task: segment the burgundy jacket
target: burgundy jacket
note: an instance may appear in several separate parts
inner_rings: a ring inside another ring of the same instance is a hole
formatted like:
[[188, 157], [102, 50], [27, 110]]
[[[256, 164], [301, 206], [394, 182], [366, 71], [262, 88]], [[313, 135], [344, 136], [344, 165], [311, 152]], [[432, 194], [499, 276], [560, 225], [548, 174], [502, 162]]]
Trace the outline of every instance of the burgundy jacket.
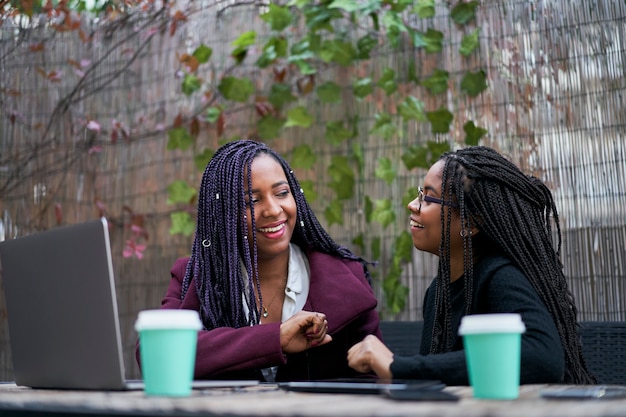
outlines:
[[[288, 381], [354, 377], [360, 375], [347, 366], [347, 350], [370, 333], [381, 337], [378, 312], [376, 311], [377, 301], [372, 289], [365, 277], [362, 265], [358, 262], [342, 259], [318, 252], [307, 252], [311, 274], [309, 293], [303, 310], [323, 312], [327, 316], [328, 332], [334, 339], [329, 343], [300, 353], [284, 355], [280, 346], [280, 323], [271, 323], [241, 328], [230, 328], [226, 327], [199, 331], [194, 379], [262, 379], [260, 369], [278, 365], [276, 381]], [[201, 310], [193, 280], [183, 300], [180, 299], [181, 289], [188, 258], [181, 258], [176, 261], [171, 270], [172, 279], [160, 308]], [[139, 349], [137, 345], [136, 355], [139, 363]]]

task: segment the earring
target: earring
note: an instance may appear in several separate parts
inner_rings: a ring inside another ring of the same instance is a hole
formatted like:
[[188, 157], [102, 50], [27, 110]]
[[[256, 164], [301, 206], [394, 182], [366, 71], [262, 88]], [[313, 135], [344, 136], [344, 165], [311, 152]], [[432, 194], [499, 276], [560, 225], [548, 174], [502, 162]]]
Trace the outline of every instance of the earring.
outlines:
[[460, 236], [464, 238], [468, 236], [472, 237], [472, 232], [473, 231], [464, 229], [460, 231]]

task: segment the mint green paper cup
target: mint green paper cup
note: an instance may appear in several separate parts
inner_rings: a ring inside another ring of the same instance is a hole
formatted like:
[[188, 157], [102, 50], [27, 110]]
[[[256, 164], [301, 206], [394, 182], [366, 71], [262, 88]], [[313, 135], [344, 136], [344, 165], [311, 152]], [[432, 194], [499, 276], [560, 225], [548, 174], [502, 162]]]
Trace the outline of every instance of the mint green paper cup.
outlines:
[[469, 380], [473, 390], [473, 398], [507, 400], [516, 399], [519, 395], [521, 348], [521, 334], [526, 330], [519, 314], [504, 313], [502, 314], [483, 314], [463, 316], [459, 330], [459, 334], [463, 337]]
[[144, 391], [146, 395], [153, 396], [181, 397], [191, 396], [196, 354], [197, 337], [202, 325], [197, 311], [187, 310], [157, 309], [159, 310], [147, 310], [139, 312], [135, 327], [139, 335], [141, 365], [144, 384]]

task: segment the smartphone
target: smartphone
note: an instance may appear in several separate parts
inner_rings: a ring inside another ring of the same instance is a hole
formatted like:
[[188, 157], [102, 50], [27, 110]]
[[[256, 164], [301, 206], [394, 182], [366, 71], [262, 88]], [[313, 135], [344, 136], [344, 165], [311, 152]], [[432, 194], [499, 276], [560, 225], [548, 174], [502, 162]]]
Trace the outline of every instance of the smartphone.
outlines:
[[575, 386], [543, 389], [540, 393], [541, 398], [556, 399], [601, 399], [626, 398], [626, 386], [589, 385], [591, 386]]
[[383, 390], [383, 395], [388, 398], [399, 401], [458, 401], [460, 396], [438, 389], [434, 389], [424, 388], [422, 389], [389, 390]]

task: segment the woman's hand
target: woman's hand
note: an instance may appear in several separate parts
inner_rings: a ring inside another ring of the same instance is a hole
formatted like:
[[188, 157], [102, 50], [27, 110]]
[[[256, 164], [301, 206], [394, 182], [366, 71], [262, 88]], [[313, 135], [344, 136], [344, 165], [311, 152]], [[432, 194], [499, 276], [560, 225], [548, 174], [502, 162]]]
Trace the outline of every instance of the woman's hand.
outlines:
[[392, 375], [390, 370], [390, 366], [393, 361], [393, 354], [384, 344], [380, 339], [373, 335], [368, 335], [359, 343], [350, 348], [348, 352], [348, 365], [356, 371], [364, 373], [374, 371], [379, 378], [384, 379], [391, 379]]
[[311, 347], [319, 346], [327, 343], [331, 341], [332, 337], [327, 334], [328, 328], [328, 324], [325, 314], [317, 312], [300, 311], [280, 325], [280, 339], [281, 347], [284, 353], [295, 353], [304, 351]]

